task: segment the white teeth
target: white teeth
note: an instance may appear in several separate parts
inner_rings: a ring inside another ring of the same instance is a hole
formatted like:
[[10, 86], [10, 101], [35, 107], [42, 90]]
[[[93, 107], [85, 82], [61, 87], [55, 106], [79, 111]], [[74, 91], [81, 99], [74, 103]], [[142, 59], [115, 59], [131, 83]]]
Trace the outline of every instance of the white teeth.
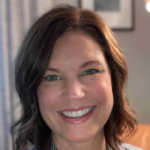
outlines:
[[83, 114], [82, 110], [78, 111], [77, 112], [78, 117], [79, 116], [83, 116]]
[[71, 112], [68, 112], [70, 118], [72, 116]]
[[64, 115], [65, 115], [65, 112], [60, 112]]
[[63, 113], [67, 116], [68, 116], [68, 113], [66, 112]]
[[86, 114], [86, 110], [84, 108], [83, 113], [84, 114]]
[[89, 111], [88, 107], [85, 111], [87, 113]]
[[74, 110], [72, 113], [72, 117], [77, 117], [77, 114]]
[[92, 107], [90, 107], [82, 110], [70, 112], [65, 111], [61, 112], [62, 114], [68, 117], [74, 117], [72, 118], [79, 117], [80, 117], [86, 114], [92, 110]]

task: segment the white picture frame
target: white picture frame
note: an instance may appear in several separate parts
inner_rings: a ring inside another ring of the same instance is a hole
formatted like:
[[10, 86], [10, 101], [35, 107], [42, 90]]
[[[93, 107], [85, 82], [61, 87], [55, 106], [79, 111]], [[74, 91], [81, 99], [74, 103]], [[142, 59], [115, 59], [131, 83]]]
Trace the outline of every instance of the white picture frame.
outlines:
[[[95, 0], [79, 0], [79, 4], [81, 8], [86, 9], [92, 10], [99, 14], [101, 18], [103, 18], [111, 29], [116, 30], [133, 30], [134, 28], [134, 10], [133, 3], [134, 5], [134, 0], [119, 0], [119, 11], [103, 10], [97, 10], [95, 11]], [[99, 0], [102, 1], [104, 0]]]

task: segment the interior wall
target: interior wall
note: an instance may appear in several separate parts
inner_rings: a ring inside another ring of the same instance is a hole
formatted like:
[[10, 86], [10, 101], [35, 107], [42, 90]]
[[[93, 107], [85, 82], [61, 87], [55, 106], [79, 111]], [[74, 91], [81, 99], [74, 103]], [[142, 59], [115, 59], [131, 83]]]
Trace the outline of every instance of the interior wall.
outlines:
[[147, 12], [145, 8], [145, 0], [135, 0], [134, 8], [135, 8], [134, 14], [135, 26], [134, 30], [132, 31], [117, 31], [115, 32], [115, 36], [119, 44], [123, 51], [128, 68], [129, 74], [129, 81], [127, 87], [127, 94], [130, 103], [137, 113], [137, 118], [139, 123], [150, 123], [150, 13]]
[[[137, 119], [139, 123], [150, 123], [150, 13], [147, 12], [145, 8], [145, 0], [134, 0], [134, 23], [135, 25], [134, 30], [128, 31], [114, 31], [115, 36], [119, 44], [123, 51], [128, 68], [129, 74], [129, 79], [127, 87], [127, 94], [129, 101], [131, 105], [135, 110], [137, 114]], [[75, 6], [77, 6], [78, 2], [78, 0], [71, 0], [73, 1], [67, 0], [55, 0], [53, 4], [53, 6], [64, 3], [69, 4]]]

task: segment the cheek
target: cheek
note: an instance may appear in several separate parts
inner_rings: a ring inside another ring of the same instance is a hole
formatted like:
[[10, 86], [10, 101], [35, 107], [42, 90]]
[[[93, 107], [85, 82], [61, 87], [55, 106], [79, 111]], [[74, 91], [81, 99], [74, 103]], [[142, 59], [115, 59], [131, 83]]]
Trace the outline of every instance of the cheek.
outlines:
[[44, 107], [42, 106], [46, 107], [50, 107], [49, 108], [53, 106], [54, 103], [55, 105], [57, 98], [57, 93], [55, 89], [54, 91], [54, 88], [49, 87], [51, 86], [45, 85], [40, 85], [38, 89], [37, 94], [39, 104], [40, 108], [41, 106]]
[[113, 96], [112, 89], [111, 80], [106, 78], [106, 79], [99, 80], [94, 83], [91, 88], [93, 89], [92, 92], [93, 90], [93, 94], [98, 101], [99, 99], [100, 104], [101, 103], [105, 102], [104, 103], [108, 101], [111, 102], [113, 102]]

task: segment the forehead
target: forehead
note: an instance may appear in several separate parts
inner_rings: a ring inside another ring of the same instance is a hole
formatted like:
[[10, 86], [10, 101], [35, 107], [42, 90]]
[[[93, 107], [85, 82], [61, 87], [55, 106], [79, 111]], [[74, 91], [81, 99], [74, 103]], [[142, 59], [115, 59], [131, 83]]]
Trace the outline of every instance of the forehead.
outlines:
[[89, 35], [79, 31], [72, 31], [65, 33], [65, 34], [58, 38], [54, 46], [53, 50], [49, 64], [52, 65], [58, 64], [58, 62], [61, 66], [60, 62], [61, 60], [61, 63], [67, 63], [76, 62], [77, 65], [82, 63], [83, 62], [91, 60], [96, 60], [105, 61], [104, 58], [103, 52], [99, 44]]

